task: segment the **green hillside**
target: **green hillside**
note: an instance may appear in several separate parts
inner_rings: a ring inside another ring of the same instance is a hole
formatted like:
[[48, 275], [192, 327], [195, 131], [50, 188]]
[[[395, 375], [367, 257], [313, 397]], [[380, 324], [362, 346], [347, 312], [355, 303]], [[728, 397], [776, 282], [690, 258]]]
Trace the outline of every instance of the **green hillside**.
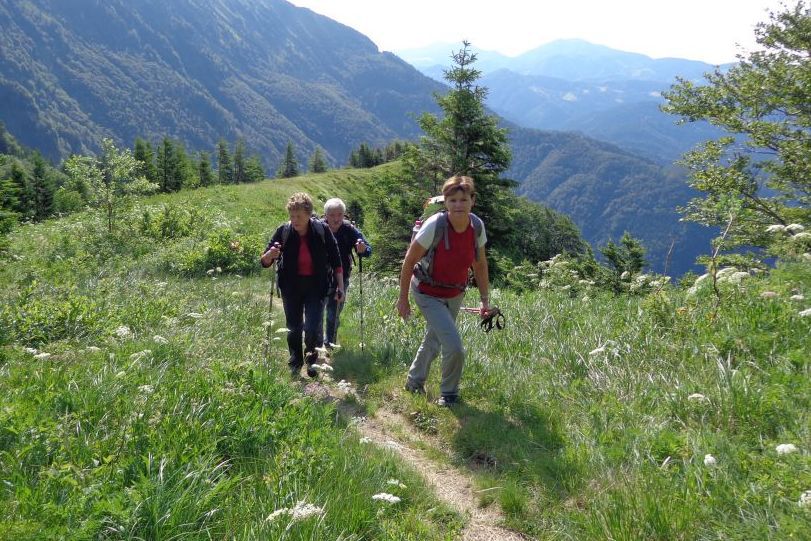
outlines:
[[[438, 366], [433, 369], [426, 397], [407, 395], [400, 389], [424, 328], [418, 316], [405, 324], [395, 315], [396, 277], [366, 269], [354, 277], [333, 370], [318, 377], [340, 400], [326, 400], [322, 387], [288, 379], [280, 304], [269, 307], [269, 274], [256, 263], [269, 233], [284, 220], [284, 202], [291, 192], [305, 190], [321, 202], [334, 195], [363, 203], [380, 170], [342, 171], [255, 184], [197, 189], [139, 200], [124, 213], [113, 237], [108, 235], [103, 216], [82, 213], [15, 229], [0, 269], [0, 528], [6, 539], [129, 539], [458, 540], [473, 521], [442, 502], [426, 481], [390, 450], [365, 443], [359, 432], [362, 418], [392, 418], [402, 425], [389, 438], [427, 454], [437, 470], [452, 469], [472, 476], [479, 507], [500, 512], [504, 526], [537, 539], [804, 539], [810, 529], [811, 509], [801, 498], [811, 487], [811, 383], [808, 353], [811, 347], [811, 268], [805, 260], [781, 262], [775, 271], [720, 284], [720, 298], [705, 286], [693, 293], [664, 284], [648, 295], [615, 295], [575, 281], [562, 261], [547, 263], [542, 274], [523, 275], [524, 293], [496, 287], [490, 298], [507, 316], [507, 329], [482, 334], [472, 316], [459, 315], [468, 358], [462, 382], [462, 405], [450, 410], [435, 407]], [[398, 496], [392, 503], [371, 498], [380, 492]], [[374, 242], [377, 233], [369, 220], [363, 229]], [[351, 392], [335, 391], [340, 380], [350, 383]]]

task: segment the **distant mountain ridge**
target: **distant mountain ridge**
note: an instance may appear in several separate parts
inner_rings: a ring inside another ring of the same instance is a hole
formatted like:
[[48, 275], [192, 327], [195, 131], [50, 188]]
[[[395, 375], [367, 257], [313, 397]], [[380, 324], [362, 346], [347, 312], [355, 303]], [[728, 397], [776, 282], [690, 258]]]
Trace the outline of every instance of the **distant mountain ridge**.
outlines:
[[[654, 59], [642, 54], [625, 52], [579, 40], [558, 40], [515, 57], [508, 57], [492, 51], [476, 51], [479, 56], [476, 67], [482, 71], [481, 85], [488, 88], [488, 106], [504, 117], [524, 127], [548, 130], [576, 131], [616, 145], [664, 165], [677, 160], [698, 142], [717, 136], [719, 131], [706, 124], [698, 123], [687, 126], [676, 126], [676, 119], [658, 111], [662, 102], [661, 93], [675, 83], [676, 76], [695, 81], [703, 81], [703, 74], [714, 69], [712, 65], [697, 61], [672, 58]], [[451, 44], [437, 44], [425, 48], [398, 52], [400, 56], [431, 77], [441, 81], [442, 69], [437, 63], [445, 49], [451, 50]]]
[[[472, 45], [478, 57], [476, 67], [486, 73], [500, 69], [506, 69], [522, 75], [534, 75], [558, 78], [570, 81], [623, 81], [627, 80], [650, 81], [668, 81], [679, 75], [688, 79], [697, 79], [715, 66], [699, 61], [675, 58], [665, 58], [655, 59], [642, 54], [623, 51], [577, 39], [564, 39], [554, 41], [513, 57], [504, 55], [495, 51], [482, 50]], [[420, 48], [395, 51], [398, 56], [425, 73], [436, 74], [436, 70], [448, 64], [448, 57], [460, 45], [449, 43], [439, 43]]]

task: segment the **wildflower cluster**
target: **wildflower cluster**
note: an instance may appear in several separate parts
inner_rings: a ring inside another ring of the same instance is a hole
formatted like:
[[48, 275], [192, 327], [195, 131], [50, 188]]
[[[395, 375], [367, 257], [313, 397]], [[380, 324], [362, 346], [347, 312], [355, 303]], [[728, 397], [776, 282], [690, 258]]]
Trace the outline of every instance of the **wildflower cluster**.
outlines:
[[323, 508], [308, 503], [302, 500], [296, 503], [296, 505], [292, 508], [281, 508], [271, 513], [265, 520], [267, 522], [272, 522], [279, 518], [279, 517], [289, 515], [291, 518], [291, 522], [298, 522], [306, 519], [310, 517], [320, 515], [324, 512]]

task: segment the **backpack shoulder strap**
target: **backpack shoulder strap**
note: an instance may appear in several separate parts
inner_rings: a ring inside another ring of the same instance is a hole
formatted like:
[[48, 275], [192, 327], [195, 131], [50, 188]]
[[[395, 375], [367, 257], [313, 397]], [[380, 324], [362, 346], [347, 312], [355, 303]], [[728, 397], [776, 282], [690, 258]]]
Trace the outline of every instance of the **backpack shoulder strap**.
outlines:
[[324, 223], [319, 219], [311, 219], [311, 225], [314, 230], [319, 236], [323, 244], [326, 244], [325, 236], [326, 236]]
[[434, 233], [432, 242], [424, 258], [424, 259], [427, 264], [425, 269], [428, 276], [431, 276], [433, 272], [435, 251], [439, 244], [444, 240], [446, 250], [450, 250], [450, 245], [448, 236], [449, 220], [447, 212], [443, 211], [439, 213], [434, 225]]
[[471, 213], [471, 219], [474, 230], [474, 256], [477, 262], [479, 258], [478, 239], [480, 236], [484, 227], [483, 221], [475, 214]]
[[288, 221], [283, 227], [282, 231], [281, 240], [282, 248], [285, 246], [290, 234], [290, 232], [292, 228], [292, 224]]

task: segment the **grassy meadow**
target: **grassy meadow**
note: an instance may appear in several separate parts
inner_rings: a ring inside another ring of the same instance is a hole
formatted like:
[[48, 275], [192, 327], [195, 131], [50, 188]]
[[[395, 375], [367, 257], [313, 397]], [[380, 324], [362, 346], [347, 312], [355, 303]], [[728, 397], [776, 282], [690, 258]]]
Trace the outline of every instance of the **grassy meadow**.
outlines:
[[[256, 184], [195, 190], [141, 200], [119, 216], [115, 235], [108, 235], [101, 215], [81, 214], [18, 229], [0, 272], [0, 539], [124, 539], [457, 540], [466, 519], [444, 505], [392, 452], [366, 444], [335, 406], [308, 396], [287, 375], [281, 306], [268, 313], [269, 273], [258, 268], [257, 258], [270, 233], [285, 219], [284, 201], [291, 192], [303, 190], [320, 199], [356, 196], [379, 172], [347, 170]], [[426, 437], [418, 442], [443, 467], [453, 465], [473, 474], [482, 506], [499, 506], [509, 527], [538, 539], [684, 540], [691, 539], [811, 539], [811, 504], [801, 505], [802, 493], [811, 489], [811, 318], [799, 315], [811, 306], [811, 265], [806, 261], [783, 262], [772, 272], [724, 288], [719, 310], [710, 291], [692, 293], [670, 286], [645, 296], [617, 296], [591, 288], [537, 289], [520, 294], [496, 287], [490, 300], [506, 313], [508, 327], [485, 335], [471, 315], [459, 314], [468, 353], [460, 406], [443, 410], [432, 403], [438, 392], [438, 361], [424, 397], [406, 394], [401, 388], [424, 327], [419, 315], [404, 323], [395, 315], [396, 277], [375, 272], [372, 260], [362, 279], [355, 270], [332, 378], [351, 382], [362, 410], [392, 409]], [[396, 503], [371, 498], [382, 492], [399, 497]]]

